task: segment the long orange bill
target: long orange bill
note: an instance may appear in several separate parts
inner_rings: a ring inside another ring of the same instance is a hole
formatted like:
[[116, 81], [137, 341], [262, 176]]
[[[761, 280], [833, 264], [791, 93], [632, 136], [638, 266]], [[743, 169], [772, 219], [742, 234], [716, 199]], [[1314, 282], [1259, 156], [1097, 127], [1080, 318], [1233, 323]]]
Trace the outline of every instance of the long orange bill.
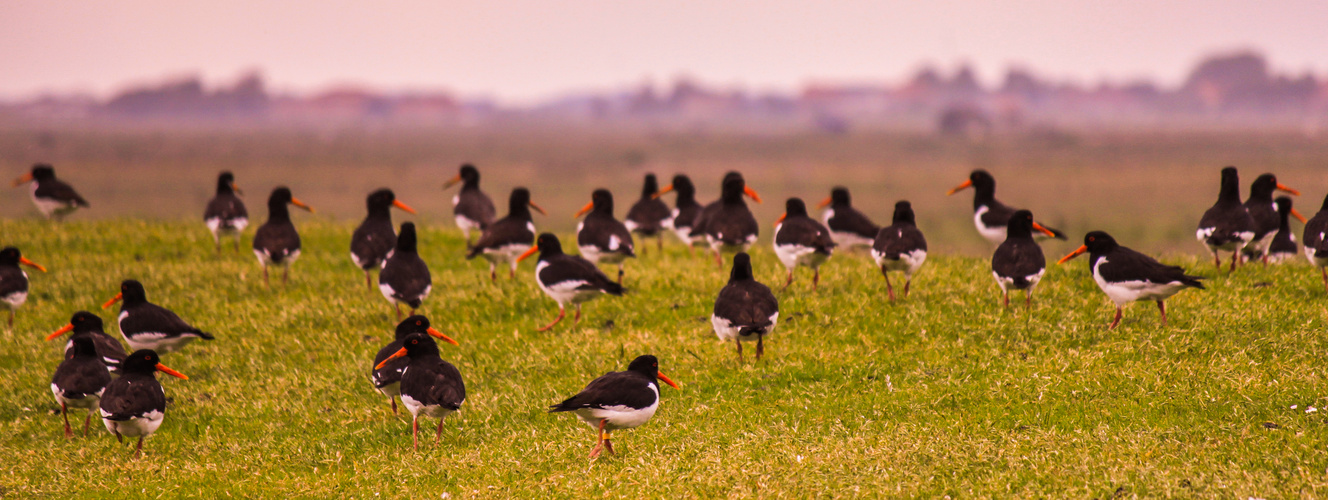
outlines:
[[308, 205], [302, 201], [296, 198], [292, 197], [291, 203], [296, 206], [304, 209], [311, 213], [315, 212], [314, 208]]
[[972, 187], [972, 180], [967, 180], [959, 185], [947, 191], [947, 196], [952, 195], [967, 188]]
[[188, 380], [187, 376], [168, 367], [163, 364], [159, 363], [154, 366], [157, 370], [168, 374], [184, 380]]
[[1077, 249], [1058, 260], [1057, 264], [1062, 264], [1088, 251], [1086, 245], [1081, 245]]
[[75, 326], [71, 324], [66, 325], [53, 333], [47, 336], [45, 340], [49, 341], [54, 339], [60, 336], [73, 330]]
[[534, 245], [529, 249], [517, 258], [517, 263], [531, 256], [539, 251], [538, 245]]
[[1045, 227], [1036, 222], [1033, 222], [1032, 228], [1043, 233], [1048, 236], [1055, 237], [1055, 233], [1051, 231]]
[[547, 215], [547, 214], [544, 209], [543, 209], [532, 201], [532, 202], [529, 203], [530, 206], [543, 215]]
[[122, 293], [117, 293], [115, 296], [105, 302], [102, 306], [103, 309], [109, 308], [112, 305], [118, 302], [123, 299]]
[[417, 212], [412, 208], [402, 202], [398, 200], [393, 200], [393, 206], [411, 214], [416, 214]]
[[1302, 224], [1307, 223], [1306, 217], [1304, 216], [1293, 207], [1290, 211], [1291, 215], [1297, 218]]
[[445, 182], [442, 189], [447, 189], [458, 183], [462, 182], [463, 179], [460, 174], [459, 174]]
[[1300, 192], [1294, 189], [1280, 183], [1276, 184], [1276, 189], [1289, 193], [1296, 196], [1300, 196]]
[[427, 333], [433, 337], [438, 338], [447, 342], [455, 346], [459, 346], [459, 343], [455, 340], [442, 333], [431, 327], [427, 329]]
[[578, 218], [592, 210], [594, 205], [593, 201], [588, 203], [584, 206], [574, 215], [574, 219]]
[[243, 195], [243, 191], [234, 183], [231, 183], [230, 185], [232, 189], [235, 193]]
[[407, 356], [407, 350], [403, 347], [381, 362], [375, 366], [375, 370], [383, 368], [388, 362], [395, 359]]
[[783, 214], [778, 218], [774, 224], [775, 227], [777, 227], [786, 219], [787, 213]]
[[657, 373], [658, 378], [671, 386], [676, 389], [680, 389], [680, 387], [673, 381], [669, 378], [662, 372]]
[[818, 204], [818, 208], [824, 208], [828, 206], [832, 203], [832, 199], [831, 197], [827, 197]]
[[47, 269], [39, 264], [31, 261], [24, 257], [20, 257], [20, 263], [41, 271], [43, 272], [47, 272]]
[[12, 186], [17, 187], [32, 181], [33, 178], [30, 172], [21, 176], [12, 182]]
[[666, 186], [662, 189], [652, 195], [652, 199], [657, 199], [661, 197], [665, 194], [672, 191], [674, 189], [672, 184]]
[[758, 193], [753, 189], [749, 186], [744, 186], [744, 193], [758, 203], [763, 203]]

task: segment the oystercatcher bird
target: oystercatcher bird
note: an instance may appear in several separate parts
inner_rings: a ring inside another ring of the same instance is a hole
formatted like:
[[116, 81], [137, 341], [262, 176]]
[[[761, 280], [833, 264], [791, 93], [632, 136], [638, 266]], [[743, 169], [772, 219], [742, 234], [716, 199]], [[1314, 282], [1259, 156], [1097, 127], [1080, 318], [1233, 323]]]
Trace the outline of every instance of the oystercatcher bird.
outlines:
[[1306, 218], [1294, 208], [1291, 198], [1283, 196], [1276, 199], [1275, 203], [1278, 210], [1279, 226], [1268, 247], [1267, 260], [1276, 263], [1295, 258], [1300, 252], [1294, 235], [1289, 224], [1289, 216], [1294, 216], [1303, 224], [1307, 222]]
[[535, 238], [536, 232], [530, 208], [533, 208], [543, 214], [544, 210], [532, 202], [529, 191], [524, 187], [513, 188], [509, 200], [509, 211], [507, 216], [487, 226], [476, 243], [470, 247], [466, 256], [468, 260], [481, 255], [489, 262], [491, 280], [496, 280], [496, 266], [501, 263], [510, 263], [509, 277], [514, 279], [518, 261], [516, 257], [531, 248], [531, 243]]
[[496, 215], [496, 209], [494, 203], [479, 187], [480, 176], [478, 171], [472, 164], [463, 164], [458, 175], [445, 183], [443, 188], [447, 189], [458, 183], [463, 183], [460, 192], [452, 198], [456, 225], [461, 229], [468, 245], [470, 245], [470, 230], [477, 230], [482, 231], [495, 221]]
[[607, 373], [593, 380], [578, 394], [550, 407], [549, 412], [571, 412], [596, 431], [596, 443], [589, 456], [593, 459], [602, 453], [615, 454], [611, 442], [611, 431], [634, 428], [644, 424], [652, 418], [658, 408], [660, 390], [655, 380], [661, 380], [678, 390], [679, 386], [658, 369], [658, 359], [652, 355], [642, 355], [633, 360], [626, 371]]
[[119, 377], [108, 384], [100, 399], [99, 410], [104, 424], [109, 431], [114, 434], [119, 442], [123, 442], [123, 437], [138, 437], [135, 456], [141, 456], [143, 440], [158, 429], [164, 419], [166, 404], [165, 392], [155, 377], [157, 370], [187, 381], [188, 377], [162, 364], [157, 353], [150, 349], [136, 350], [121, 363]]
[[682, 242], [686, 244], [690, 253], [693, 246], [700, 244], [704, 241], [704, 237], [695, 237], [691, 236], [695, 223], [703, 208], [695, 199], [695, 188], [689, 177], [683, 174], [678, 174], [673, 177], [672, 183], [653, 196], [657, 198], [669, 192], [676, 192], [675, 208], [671, 212], [670, 218], [664, 223], [665, 227], [673, 231]]
[[734, 256], [730, 279], [717, 296], [711, 318], [713, 327], [718, 337], [724, 341], [735, 341], [739, 358], [742, 358], [742, 342], [754, 340], [757, 342], [756, 355], [758, 361], [763, 354], [763, 338], [773, 333], [778, 317], [778, 300], [767, 286], [756, 281], [753, 275], [749, 255], [743, 251]]
[[137, 351], [148, 350], [170, 353], [179, 350], [195, 339], [214, 340], [213, 336], [190, 325], [173, 312], [147, 301], [143, 285], [135, 280], [124, 280], [121, 285], [121, 291], [102, 305], [103, 310], [122, 300], [118, 321], [121, 334], [132, 349]]
[[395, 398], [401, 395], [400, 384], [402, 374], [406, 369], [409, 363], [408, 359], [398, 358], [388, 359], [402, 349], [405, 338], [412, 333], [423, 333], [445, 341], [455, 346], [460, 344], [441, 332], [431, 327], [429, 320], [423, 315], [413, 315], [398, 324], [395, 331], [395, 339], [379, 350], [374, 359], [371, 372], [371, 380], [376, 390], [389, 397], [393, 414], [398, 413]]
[[1242, 250], [1245, 260], [1260, 259], [1266, 266], [1268, 249], [1272, 239], [1279, 229], [1279, 219], [1278, 209], [1273, 199], [1273, 191], [1279, 190], [1298, 196], [1299, 192], [1278, 182], [1275, 176], [1269, 172], [1258, 177], [1252, 184], [1249, 196], [1244, 205], [1254, 223], [1254, 237]]
[[618, 284], [622, 282], [624, 262], [626, 258], [635, 258], [633, 237], [628, 227], [613, 217], [613, 197], [607, 189], [596, 189], [592, 194], [592, 201], [579, 210], [575, 217], [586, 216], [577, 226], [577, 244], [581, 255], [592, 263], [598, 264], [603, 263], [618, 265]]
[[428, 267], [418, 254], [415, 224], [406, 221], [401, 226], [395, 249], [387, 256], [379, 276], [379, 289], [387, 300], [395, 306], [398, 321], [401, 317], [400, 304], [404, 302], [411, 307], [412, 316], [420, 306], [422, 301], [427, 298], [431, 290], [431, 275]]
[[72, 187], [56, 178], [53, 167], [48, 164], [40, 163], [34, 165], [29, 173], [17, 178], [13, 183], [13, 188], [31, 182], [31, 196], [34, 204], [45, 217], [60, 220], [66, 215], [81, 207], [90, 207], [89, 203], [75, 191]]
[[703, 234], [715, 257], [717, 265], [722, 268], [722, 251], [745, 252], [757, 239], [759, 232], [759, 225], [743, 199], [744, 194], [760, 204], [760, 197], [753, 189], [746, 185], [744, 178], [736, 172], [730, 172], [723, 180], [720, 200], [706, 207], [702, 212], [691, 234]]
[[47, 341], [53, 340], [68, 332], [74, 332], [66, 346], [64, 354], [67, 358], [72, 352], [75, 339], [87, 337], [92, 341], [96, 354], [110, 372], [115, 373], [119, 370], [119, 365], [127, 356], [120, 342], [104, 332], [104, 323], [100, 317], [88, 311], [77, 311], [71, 318], [68, 324], [46, 337]]
[[1328, 196], [1326, 196], [1319, 211], [1305, 225], [1303, 235], [1303, 242], [1305, 255], [1310, 262], [1321, 270], [1325, 287], [1328, 290]]
[[1148, 256], [1118, 244], [1109, 234], [1101, 231], [1092, 231], [1085, 236], [1083, 245], [1059, 260], [1057, 264], [1062, 264], [1086, 252], [1090, 254], [1089, 267], [1098, 286], [1116, 305], [1115, 317], [1107, 329], [1114, 329], [1121, 321], [1123, 307], [1132, 301], [1156, 300], [1161, 316], [1162, 327], [1166, 325], [1166, 311], [1164, 301], [1188, 286], [1203, 290], [1202, 277], [1187, 275], [1182, 267], [1163, 264]]
[[660, 191], [656, 177], [653, 173], [648, 173], [645, 177], [641, 198], [631, 206], [625, 217], [624, 223], [628, 230], [638, 235], [642, 238], [657, 238], [657, 248], [662, 251], [662, 234], [666, 223], [672, 216], [669, 207], [662, 201], [658, 199]]
[[13, 327], [16, 310], [26, 302], [29, 289], [29, 280], [27, 274], [18, 266], [22, 264], [41, 271], [46, 272], [44, 267], [23, 257], [18, 248], [10, 246], [0, 250], [0, 304], [3, 304], [8, 311], [8, 326]]
[[289, 266], [299, 257], [301, 249], [300, 237], [290, 218], [287, 204], [292, 204], [313, 213], [312, 207], [293, 197], [289, 188], [282, 186], [273, 190], [268, 201], [269, 219], [257, 231], [253, 240], [253, 249], [262, 267], [265, 284], [270, 287], [268, 268], [269, 264], [283, 266], [282, 284], [286, 285], [288, 281]]
[[394, 359], [408, 357], [408, 363], [401, 372], [399, 385], [400, 397], [407, 410], [412, 413], [412, 433], [414, 448], [418, 450], [419, 419], [422, 415], [439, 419], [435, 441], [440, 442], [443, 422], [446, 417], [461, 408], [466, 396], [464, 383], [461, 374], [453, 365], [441, 359], [437, 345], [427, 333], [414, 332], [402, 338], [402, 347], [375, 366], [375, 370], [384, 368]]
[[[1006, 205], [995, 199], [995, 180], [986, 170], [978, 169], [970, 173], [969, 179], [948, 191], [947, 196], [971, 187], [975, 189], [974, 204], [974, 222], [980, 234], [994, 244], [999, 244], [1007, 238], [1007, 223], [1018, 209]], [[1046, 228], [1047, 232], [1037, 235], [1038, 239], [1053, 238], [1064, 240], [1068, 238], [1062, 231], [1052, 228]]]
[[1218, 201], [1205, 212], [1199, 223], [1196, 236], [1199, 241], [1207, 246], [1213, 254], [1217, 268], [1221, 268], [1221, 261], [1218, 251], [1233, 251], [1230, 269], [1233, 272], [1238, 263], [1240, 251], [1256, 236], [1255, 223], [1248, 210], [1240, 201], [1237, 168], [1229, 166], [1221, 170], [1221, 181]]
[[1031, 294], [1045, 271], [1046, 261], [1042, 250], [1031, 234], [1035, 229], [1049, 236], [1053, 234], [1050, 230], [1035, 222], [1032, 213], [1027, 210], [1017, 210], [1011, 217], [1007, 226], [1008, 237], [997, 248], [992, 259], [992, 268], [993, 274], [1003, 293], [1003, 306], [1009, 308], [1009, 289], [1025, 290], [1026, 298], [1026, 306], [1031, 306]]
[[390, 209], [394, 207], [415, 215], [415, 210], [397, 199], [390, 189], [383, 188], [375, 191], [368, 195], [366, 202], [368, 214], [364, 220], [354, 232], [350, 243], [351, 257], [356, 266], [364, 270], [366, 284], [372, 289], [372, 284], [370, 270], [376, 267], [380, 267], [397, 244], [397, 236], [394, 230]]
[[51, 384], [51, 390], [56, 400], [60, 405], [64, 423], [64, 436], [72, 439], [73, 435], [67, 413], [70, 408], [87, 410], [84, 428], [84, 437], [88, 436], [93, 409], [97, 407], [103, 393], [112, 378], [106, 364], [104, 364], [98, 354], [92, 336], [77, 336], [70, 340], [71, 346], [64, 359], [55, 370]]
[[852, 206], [849, 190], [841, 186], [837, 186], [831, 190], [831, 195], [821, 202], [819, 206], [825, 209], [822, 213], [822, 220], [829, 229], [834, 240], [839, 245], [847, 248], [856, 247], [871, 247], [880, 227]]
[[234, 183], [234, 175], [228, 171], [222, 171], [218, 178], [215, 196], [210, 200], [205, 210], [204, 219], [206, 225], [213, 236], [218, 256], [222, 250], [220, 240], [222, 235], [233, 235], [235, 252], [238, 253], [242, 231], [246, 228], [249, 222], [246, 207], [238, 195], [243, 193]]
[[795, 197], [787, 199], [785, 213], [776, 222], [773, 246], [779, 259], [787, 269], [788, 275], [787, 280], [782, 289], [786, 289], [793, 281], [795, 268], [800, 265], [811, 268], [814, 272], [813, 289], [817, 288], [819, 281], [819, 267], [831, 256], [836, 245], [828, 229], [819, 222], [809, 217], [804, 201]]
[[535, 274], [536, 281], [543, 292], [558, 303], [559, 315], [551, 323], [538, 329], [541, 332], [549, 330], [565, 317], [565, 305], [570, 304], [575, 306], [574, 322], [578, 323], [581, 316], [581, 304], [593, 299], [603, 293], [619, 296], [625, 291], [622, 285], [613, 281], [592, 263], [579, 256], [565, 254], [557, 237], [550, 233], [541, 233], [538, 238], [535, 245], [517, 258], [518, 262], [538, 252], [539, 256]]
[[893, 301], [895, 297], [888, 276], [888, 271], [902, 271], [906, 279], [903, 291], [903, 297], [907, 297], [911, 281], [911, 276], [918, 271], [927, 258], [927, 244], [922, 232], [916, 227], [914, 214], [909, 201], [900, 201], [896, 203], [891, 226], [881, 228], [875, 237], [871, 252], [873, 258], [880, 269], [886, 282], [889, 299]]

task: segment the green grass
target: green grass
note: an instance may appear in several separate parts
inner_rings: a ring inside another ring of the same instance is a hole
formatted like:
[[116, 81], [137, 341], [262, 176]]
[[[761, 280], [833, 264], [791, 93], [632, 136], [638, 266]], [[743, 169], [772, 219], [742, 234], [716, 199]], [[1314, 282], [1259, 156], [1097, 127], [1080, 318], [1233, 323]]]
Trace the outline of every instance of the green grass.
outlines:
[[[781, 297], [781, 321], [761, 362], [737, 361], [732, 346], [715, 339], [708, 321], [712, 300], [728, 274], [674, 244], [628, 264], [629, 295], [587, 303], [583, 322], [536, 334], [557, 309], [534, 285], [528, 262], [513, 281], [488, 282], [483, 262], [461, 260], [463, 241], [447, 223], [424, 221], [420, 248], [436, 283], [423, 311], [462, 346], [441, 349], [466, 377], [469, 399], [445, 427], [442, 442], [411, 451], [408, 417], [394, 417], [366, 379], [373, 354], [391, 337], [393, 313], [377, 291], [369, 292], [347, 256], [350, 225], [296, 214], [306, 245], [287, 289], [264, 290], [256, 261], [248, 249], [216, 259], [202, 223], [112, 220], [55, 225], [29, 219], [0, 221], [0, 233], [51, 272], [32, 276], [33, 292], [0, 351], [0, 497], [283, 496], [314, 497], [752, 497], [959, 496], [1108, 497], [1112, 495], [1281, 498], [1324, 495], [1328, 450], [1328, 410], [1306, 414], [1306, 407], [1327, 407], [1323, 361], [1328, 304], [1318, 274], [1303, 262], [1264, 269], [1253, 265], [1227, 276], [1191, 256], [1166, 258], [1210, 277], [1207, 291], [1185, 291], [1170, 301], [1171, 324], [1162, 329], [1152, 304], [1134, 304], [1117, 330], [1104, 330], [1113, 308], [1092, 282], [1083, 259], [1049, 269], [1030, 309], [1001, 310], [986, 259], [933, 255], [905, 301], [886, 303], [883, 283], [865, 255], [838, 254], [825, 266], [820, 290], [812, 293], [806, 269]], [[137, 460], [95, 421], [93, 437], [65, 440], [48, 382], [64, 343], [41, 340], [79, 309], [95, 310], [129, 277], [144, 281], [150, 298], [217, 336], [164, 358], [191, 380], [160, 377], [170, 402], [165, 422]], [[615, 434], [618, 456], [587, 460], [594, 432], [567, 414], [547, 414], [544, 408], [642, 353], [654, 353], [683, 390], [663, 389], [661, 409], [647, 426]], [[764, 241], [753, 253], [759, 280], [777, 284], [783, 270]]]

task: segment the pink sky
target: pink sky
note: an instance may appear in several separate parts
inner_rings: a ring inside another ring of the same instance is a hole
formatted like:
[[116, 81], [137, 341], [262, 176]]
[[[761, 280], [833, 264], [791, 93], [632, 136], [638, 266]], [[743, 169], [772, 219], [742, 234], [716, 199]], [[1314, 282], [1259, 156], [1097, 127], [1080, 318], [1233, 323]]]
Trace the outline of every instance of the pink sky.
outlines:
[[1148, 77], [1173, 85], [1206, 53], [1245, 48], [1259, 48], [1280, 71], [1328, 73], [1328, 1], [1269, 2], [1164, 0], [1054, 1], [781, 1], [500, 0], [468, 2], [412, 1], [384, 2], [345, 1], [297, 2], [244, 0], [217, 2], [138, 0], [92, 2], [18, 0], [5, 2], [0, 18], [0, 98], [19, 98], [50, 90], [91, 92], [103, 96], [131, 83], [153, 82], [172, 76], [199, 74], [209, 83], [229, 83], [245, 70], [260, 69], [278, 90], [311, 91], [349, 82], [389, 89], [444, 89], [516, 103], [530, 102], [574, 90], [618, 88], [648, 80], [665, 83], [683, 74], [703, 81], [762, 90], [793, 90], [810, 81], [900, 81], [928, 60], [948, 70], [961, 61], [971, 62], [985, 81], [993, 82], [1012, 64], [1029, 67], [1051, 77], [1090, 82], [1106, 78], [1119, 81]]

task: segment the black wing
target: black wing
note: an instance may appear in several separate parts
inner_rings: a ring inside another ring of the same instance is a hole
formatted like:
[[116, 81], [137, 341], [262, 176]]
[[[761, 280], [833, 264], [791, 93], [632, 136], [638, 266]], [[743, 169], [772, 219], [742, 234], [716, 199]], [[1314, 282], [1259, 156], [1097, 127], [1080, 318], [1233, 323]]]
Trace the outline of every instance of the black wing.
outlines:
[[992, 270], [1002, 277], [1013, 278], [1017, 284], [1021, 284], [1024, 278], [1036, 274], [1046, 268], [1046, 259], [1039, 245], [1030, 239], [1008, 239], [997, 248], [993, 256], [992, 263]]
[[755, 281], [742, 281], [734, 283], [729, 283], [721, 290], [716, 300], [713, 312], [715, 316], [728, 320], [736, 327], [767, 328], [771, 325], [770, 317], [778, 312], [778, 300], [767, 286]]
[[89, 394], [94, 394], [106, 387], [111, 381], [111, 376], [106, 365], [97, 357], [78, 357], [67, 355], [65, 360], [58, 366], [51, 382], [62, 391], [64, 398], [81, 398]]
[[419, 307], [421, 297], [431, 285], [431, 275], [427, 265], [415, 252], [399, 253], [392, 254], [379, 275], [379, 283], [391, 286], [396, 299], [407, 303], [415, 308]]
[[922, 233], [916, 226], [905, 224], [899, 224], [882, 228], [875, 237], [873, 249], [891, 260], [898, 260], [901, 255], [918, 250], [927, 251], [927, 243]]
[[166, 404], [164, 393], [159, 383], [152, 376], [140, 376], [136, 377], [124, 377], [114, 380], [109, 384], [100, 401], [100, 409], [105, 420], [122, 421], [141, 416], [153, 411], [164, 412]]
[[671, 209], [661, 200], [648, 197], [643, 197], [632, 206], [625, 216], [625, 220], [633, 222], [636, 227], [635, 231], [645, 236], [652, 236], [660, 232], [663, 228], [663, 222], [671, 216]]
[[494, 222], [497, 214], [496, 209], [491, 199], [480, 190], [463, 190], [458, 195], [458, 201], [454, 208], [454, 215], [459, 215], [480, 223], [482, 228], [486, 227]]
[[397, 238], [390, 221], [367, 219], [354, 231], [351, 242], [351, 252], [358, 258], [364, 270], [370, 269], [379, 265], [396, 246]]
[[775, 236], [775, 245], [795, 245], [812, 248], [818, 252], [828, 254], [836, 245], [831, 237], [828, 229], [820, 223], [808, 217], [787, 218], [780, 226]]
[[146, 303], [132, 309], [119, 323], [122, 332], [126, 335], [148, 332], [162, 333], [172, 336], [188, 333], [196, 334], [205, 339], [213, 339], [211, 335], [191, 326], [177, 315], [171, 311], [151, 303]]
[[1308, 249], [1315, 249], [1317, 258], [1328, 258], [1328, 211], [1321, 211], [1308, 221], [1305, 226], [1303, 232], [1303, 244]]
[[483, 233], [467, 255], [468, 259], [480, 255], [486, 249], [496, 248], [512, 244], [533, 244], [536, 236], [527, 225], [531, 222], [522, 218], [504, 217], [483, 230]]
[[846, 232], [858, 235], [865, 238], [873, 238], [879, 232], [879, 226], [873, 222], [866, 216], [854, 208], [850, 206], [834, 209], [833, 216], [827, 221], [830, 229], [837, 232]]
[[705, 223], [705, 234], [726, 245], [740, 245], [748, 243], [748, 238], [759, 235], [759, 225], [749, 209], [744, 204], [728, 207], [724, 207], [711, 215]]
[[689, 235], [692, 237], [706, 236], [706, 228], [709, 221], [712, 216], [719, 211], [722, 204], [720, 201], [716, 201], [702, 207], [692, 223], [692, 230]]
[[[581, 229], [577, 234], [578, 246], [593, 246], [605, 252], [616, 252], [634, 256], [634, 242], [631, 233], [624, 224], [609, 217], [602, 217], [592, 213], [583, 221]], [[618, 246], [615, 250], [610, 248], [610, 242], [615, 236], [618, 241]]]
[[1274, 204], [1270, 202], [1246, 202], [1244, 205], [1253, 222], [1252, 229], [1254, 233], [1254, 240], [1258, 240], [1271, 233], [1277, 231], [1280, 225], [1280, 217]]
[[601, 408], [615, 406], [625, 406], [636, 409], [646, 408], [655, 403], [658, 397], [649, 387], [651, 383], [641, 376], [629, 371], [608, 373], [595, 379], [576, 395], [550, 407], [550, 412], [563, 412], [586, 408]]
[[464, 383], [460, 373], [453, 365], [440, 359], [436, 359], [426, 363], [412, 363], [409, 368], [402, 377], [402, 392], [428, 406], [437, 405], [454, 410], [458, 410], [466, 398]]
[[1242, 205], [1234, 205], [1228, 206], [1216, 205], [1205, 212], [1198, 227], [1202, 229], [1214, 228], [1213, 232], [1207, 239], [1207, 243], [1211, 245], [1220, 245], [1234, 241], [1239, 240], [1237, 233], [1254, 231], [1254, 222], [1247, 209]]
[[207, 220], [216, 218], [225, 221], [248, 217], [247, 211], [245, 206], [239, 198], [233, 194], [225, 194], [214, 197], [209, 203], [205, 211], [204, 220]]
[[1175, 282], [1180, 282], [1196, 288], [1204, 288], [1200, 281], [1203, 277], [1187, 275], [1182, 267], [1163, 264], [1149, 256], [1125, 247], [1120, 247], [1105, 256], [1107, 263], [1097, 266], [1097, 270], [1104, 280], [1115, 283], [1131, 281], [1144, 281], [1160, 284]]
[[403, 345], [400, 340], [395, 340], [378, 351], [374, 358], [371, 370], [371, 379], [376, 388], [382, 388], [393, 383], [400, 382], [402, 372], [409, 364], [409, 358], [403, 357], [391, 360], [380, 369], [372, 367], [376, 367], [393, 354], [399, 351]]
[[29, 282], [22, 270], [17, 267], [0, 267], [0, 296], [7, 296], [11, 294], [28, 291], [29, 287]]
[[676, 209], [676, 215], [673, 215], [672, 224], [674, 228], [692, 228], [700, 214], [702, 207], [698, 204], [693, 202], [685, 205], [680, 204]]
[[265, 251], [273, 263], [281, 264], [287, 256], [302, 248], [300, 237], [293, 224], [288, 221], [280, 222], [268, 221], [261, 226], [256, 233], [253, 242], [253, 249], [260, 251]]
[[89, 206], [88, 202], [77, 193], [72, 187], [65, 183], [56, 179], [51, 179], [43, 182], [39, 182], [34, 194], [38, 198], [52, 199], [69, 204], [74, 204], [85, 207]]
[[598, 290], [613, 295], [621, 295], [625, 290], [621, 285], [612, 280], [591, 262], [579, 256], [563, 254], [548, 260], [549, 264], [540, 271], [538, 279], [547, 286], [568, 281], [583, 281], [587, 283], [578, 288]]

